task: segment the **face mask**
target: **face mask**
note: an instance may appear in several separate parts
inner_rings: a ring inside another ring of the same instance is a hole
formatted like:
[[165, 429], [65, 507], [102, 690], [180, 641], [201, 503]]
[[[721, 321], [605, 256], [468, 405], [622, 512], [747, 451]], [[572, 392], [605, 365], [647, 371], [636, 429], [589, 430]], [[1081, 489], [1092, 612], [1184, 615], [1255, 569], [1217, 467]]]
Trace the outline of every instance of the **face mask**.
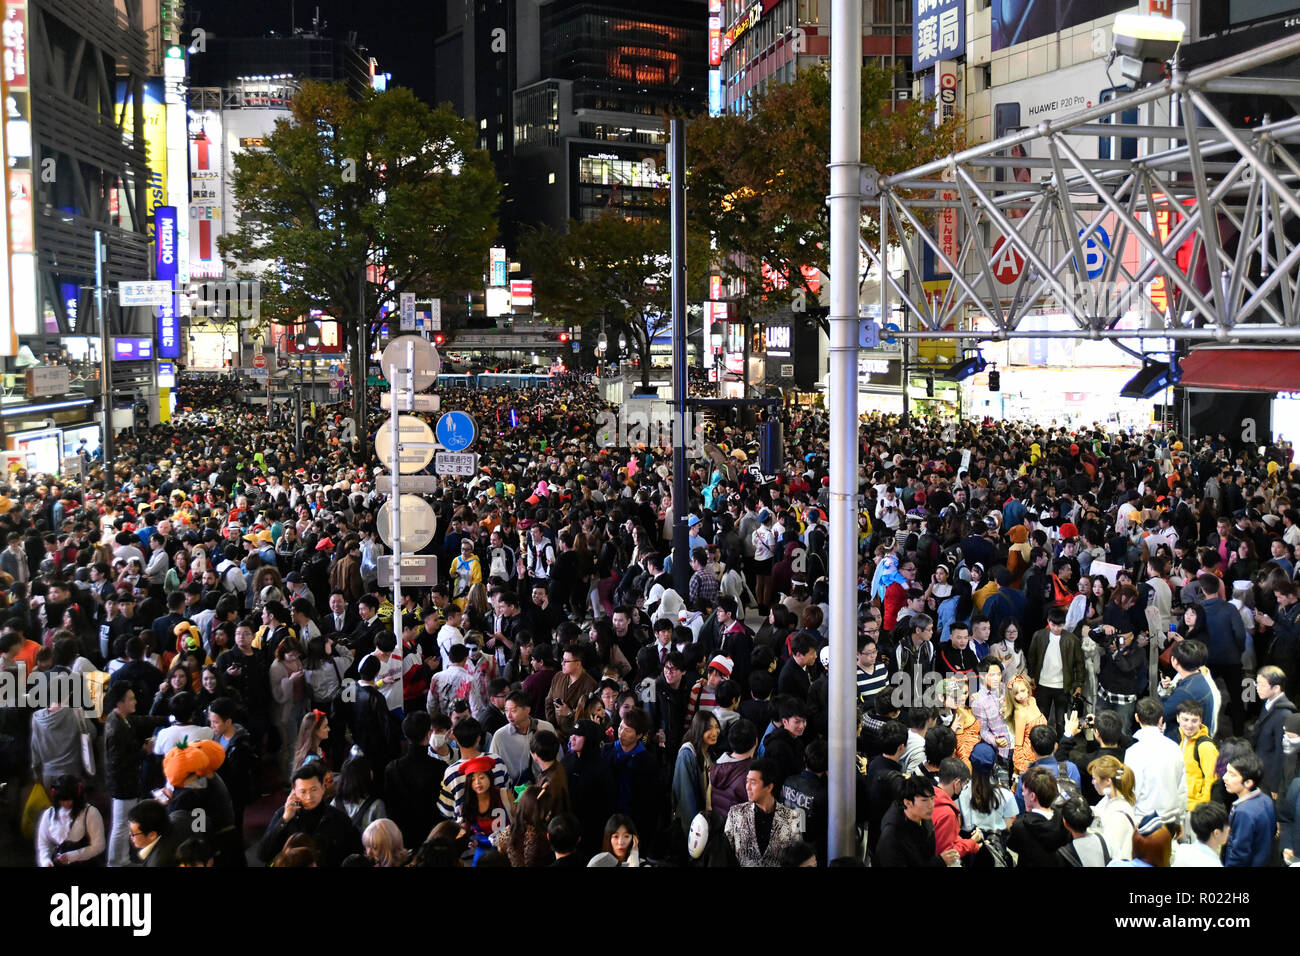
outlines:
[[1283, 750], [1285, 755], [1292, 755], [1300, 753], [1300, 736], [1296, 736], [1284, 735], [1283, 740]]
[[443, 747], [446, 742], [446, 734], [435, 734], [437, 733], [431, 735], [430, 742], [431, 747], [438, 749]]

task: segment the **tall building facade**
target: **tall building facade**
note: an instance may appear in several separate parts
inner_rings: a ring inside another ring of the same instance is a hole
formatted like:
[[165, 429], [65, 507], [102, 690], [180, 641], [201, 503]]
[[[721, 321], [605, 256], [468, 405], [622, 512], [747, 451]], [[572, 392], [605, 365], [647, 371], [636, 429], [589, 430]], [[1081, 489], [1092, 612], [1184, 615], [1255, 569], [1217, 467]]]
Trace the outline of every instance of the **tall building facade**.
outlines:
[[[3, 0], [4, 88], [5, 213], [0, 248], [0, 355], [4, 355], [2, 414], [5, 452], [29, 467], [58, 472], [63, 454], [85, 437], [93, 447], [99, 447], [100, 379], [99, 329], [92, 290], [96, 277], [95, 236], [100, 235], [107, 253], [102, 272], [107, 289], [121, 280], [151, 278], [150, 214], [164, 196], [149, 164], [161, 159], [161, 146], [149, 137], [147, 125], [158, 113], [150, 107], [149, 77], [160, 73], [160, 40], [170, 5], [148, 0]], [[121, 309], [115, 297], [104, 296], [103, 308], [113, 334], [152, 334], [152, 316], [144, 309]]]
[[513, 252], [520, 224], [542, 223], [561, 230], [570, 219], [588, 220], [613, 207], [630, 216], [646, 215], [650, 195], [666, 183], [664, 153], [667, 111], [702, 112], [706, 105], [706, 0], [669, 0], [651, 5], [621, 0], [447, 0], [446, 32], [434, 42], [439, 101], [448, 101], [480, 128], [480, 145], [492, 155], [505, 191], [501, 219], [504, 245]]

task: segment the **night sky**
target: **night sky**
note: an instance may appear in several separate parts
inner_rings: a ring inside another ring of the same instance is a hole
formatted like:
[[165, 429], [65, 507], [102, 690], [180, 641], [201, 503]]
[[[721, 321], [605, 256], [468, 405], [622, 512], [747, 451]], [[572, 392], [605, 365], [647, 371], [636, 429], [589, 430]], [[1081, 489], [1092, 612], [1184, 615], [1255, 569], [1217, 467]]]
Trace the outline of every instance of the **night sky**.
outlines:
[[322, 32], [331, 38], [345, 39], [350, 31], [356, 30], [359, 41], [378, 61], [381, 71], [393, 73], [393, 83], [409, 87], [422, 98], [433, 103], [432, 49], [443, 7], [441, 0], [271, 0], [192, 0], [188, 5], [191, 24], [228, 36], [262, 36], [273, 30], [278, 34], [289, 35], [292, 9], [298, 29], [309, 28], [316, 8], [326, 25]]

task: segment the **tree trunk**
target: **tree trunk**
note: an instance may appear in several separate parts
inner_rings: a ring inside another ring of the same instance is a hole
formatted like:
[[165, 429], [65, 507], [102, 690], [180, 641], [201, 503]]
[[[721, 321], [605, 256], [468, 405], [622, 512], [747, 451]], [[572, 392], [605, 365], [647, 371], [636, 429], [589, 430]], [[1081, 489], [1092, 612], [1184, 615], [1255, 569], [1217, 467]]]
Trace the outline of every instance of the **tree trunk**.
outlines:
[[370, 440], [367, 428], [367, 388], [369, 353], [369, 323], [361, 316], [356, 321], [356, 334], [351, 345], [352, 356], [351, 375], [353, 389], [351, 413], [356, 425], [357, 452], [364, 457]]

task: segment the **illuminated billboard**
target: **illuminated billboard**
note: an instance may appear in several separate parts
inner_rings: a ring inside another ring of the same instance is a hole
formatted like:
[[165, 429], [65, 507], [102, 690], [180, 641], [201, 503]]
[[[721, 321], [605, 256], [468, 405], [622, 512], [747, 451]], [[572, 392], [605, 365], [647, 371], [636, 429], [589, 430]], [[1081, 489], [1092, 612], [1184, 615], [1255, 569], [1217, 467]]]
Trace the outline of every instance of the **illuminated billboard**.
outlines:
[[[154, 241], [154, 213], [158, 208], [167, 204], [167, 118], [163, 82], [159, 79], [145, 80], [143, 91], [144, 138], [150, 175], [144, 219], [147, 224], [149, 241]], [[130, 142], [134, 137], [134, 110], [128, 107], [124, 108], [128, 93], [125, 83], [119, 82], [117, 86], [117, 113], [122, 116], [124, 141]]]

